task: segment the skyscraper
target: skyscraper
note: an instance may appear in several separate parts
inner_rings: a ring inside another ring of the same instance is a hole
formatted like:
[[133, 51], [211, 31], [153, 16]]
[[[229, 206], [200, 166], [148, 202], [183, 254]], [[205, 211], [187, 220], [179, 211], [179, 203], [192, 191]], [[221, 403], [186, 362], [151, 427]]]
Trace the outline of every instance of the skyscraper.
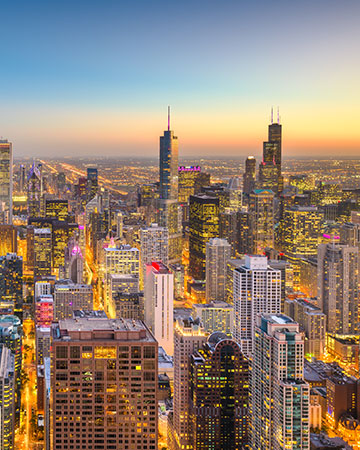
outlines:
[[217, 332], [211, 335], [203, 346], [197, 352], [192, 354], [190, 358], [190, 382], [189, 411], [191, 444], [193, 449], [200, 450], [212, 449], [217, 450], [234, 450], [243, 448], [248, 442], [248, 430], [249, 380], [249, 363], [242, 353], [238, 344], [223, 333]]
[[0, 297], [3, 307], [9, 306], [15, 313], [21, 317], [23, 306], [23, 261], [22, 257], [18, 256], [14, 253], [8, 253], [7, 255], [0, 257]]
[[87, 192], [88, 202], [92, 200], [98, 192], [98, 169], [96, 168], [87, 168]]
[[254, 188], [255, 188], [256, 176], [256, 160], [254, 156], [248, 156], [245, 162], [245, 170], [243, 178], [243, 192], [248, 195], [249, 195]]
[[189, 232], [189, 271], [191, 276], [197, 280], [205, 280], [206, 264], [206, 244], [212, 238], [219, 237], [219, 199], [202, 194], [203, 195], [190, 196], [190, 209]]
[[206, 245], [206, 298], [207, 302], [220, 301], [224, 301], [226, 297], [226, 280], [227, 262], [231, 256], [231, 247], [226, 239], [212, 238]]
[[160, 179], [159, 198], [157, 202], [158, 220], [159, 225], [168, 229], [169, 237], [169, 263], [176, 263], [181, 261], [181, 230], [179, 226], [181, 222], [179, 219], [180, 209], [178, 202], [178, 139], [170, 129], [170, 107], [168, 113], [168, 128], [160, 138], [160, 154], [159, 167]]
[[13, 183], [13, 160], [12, 143], [2, 139], [0, 142], [0, 210], [3, 214], [3, 223], [8, 224], [12, 224], [12, 205]]
[[67, 319], [52, 325], [52, 363], [51, 379], [53, 442], [53, 449], [69, 450], [74, 448], [111, 450], [118, 449], [157, 449], [158, 415], [157, 394], [158, 372], [158, 346], [153, 336], [142, 322], [130, 320], [80, 317], [76, 319]]
[[150, 227], [142, 228], [140, 231], [140, 248], [141, 270], [141, 282], [144, 282], [146, 270], [146, 265], [150, 264], [154, 261], [160, 261], [166, 265], [168, 264], [169, 254], [169, 242], [168, 229], [157, 225], [155, 222]]
[[191, 449], [191, 432], [189, 418], [190, 370], [190, 356], [203, 346], [201, 345], [206, 342], [206, 335], [200, 325], [200, 320], [193, 321], [190, 317], [189, 319], [182, 319], [176, 322], [174, 329], [174, 386], [173, 413], [168, 416], [168, 444], [170, 450]]
[[253, 244], [253, 253], [259, 255], [263, 254], [266, 248], [267, 247], [274, 248], [274, 194], [271, 190], [257, 189], [250, 194], [250, 200], [249, 207], [251, 228]]
[[50, 228], [34, 228], [34, 278], [36, 279], [45, 276], [51, 275], [52, 271], [52, 234]]
[[40, 211], [41, 191], [41, 174], [39, 169], [34, 162], [29, 172], [27, 180], [28, 210], [28, 217], [40, 217], [41, 213]]
[[178, 196], [178, 139], [170, 129], [170, 106], [168, 109], [168, 128], [160, 138], [160, 199], [168, 199], [177, 200]]
[[233, 287], [234, 319], [233, 336], [240, 345], [243, 352], [246, 356], [251, 357], [253, 350], [253, 343], [256, 318], [257, 314], [262, 313], [272, 313], [276, 314], [281, 312], [281, 274], [280, 270], [276, 270], [269, 266], [266, 256], [255, 256], [245, 255], [245, 264], [240, 267], [235, 269], [233, 273]]
[[304, 361], [304, 339], [299, 330], [299, 325], [287, 316], [280, 314], [259, 314], [256, 319], [251, 377], [251, 449], [288, 450], [309, 450], [310, 427], [309, 422], [310, 409], [309, 405], [310, 387], [303, 379]]
[[1, 394], [0, 399], [0, 448], [7, 450], [14, 450], [15, 412], [15, 373], [14, 356], [9, 348], [5, 347], [2, 343], [0, 346], [0, 390]]
[[353, 334], [358, 332], [359, 326], [359, 248], [345, 245], [333, 244], [320, 244], [318, 250], [318, 295], [319, 305], [327, 317], [327, 324], [326, 328], [330, 332], [341, 334]]
[[172, 356], [174, 349], [173, 316], [174, 290], [174, 275], [163, 263], [154, 261], [146, 266], [146, 272], [144, 298], [145, 306], [145, 321], [152, 331], [159, 345], [164, 348], [167, 353]]
[[0, 256], [4, 256], [8, 253], [17, 253], [17, 229], [15, 226], [11, 225], [1, 225], [0, 223]]

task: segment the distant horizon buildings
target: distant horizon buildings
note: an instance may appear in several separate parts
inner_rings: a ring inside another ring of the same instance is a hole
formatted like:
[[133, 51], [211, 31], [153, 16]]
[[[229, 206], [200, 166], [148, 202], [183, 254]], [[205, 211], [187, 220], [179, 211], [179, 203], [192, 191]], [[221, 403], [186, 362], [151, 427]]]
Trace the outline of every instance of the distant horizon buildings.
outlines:
[[12, 143], [5, 139], [0, 139], [0, 215], [1, 223], [6, 224], [12, 224], [12, 217], [13, 213], [12, 209], [13, 205], [13, 156]]

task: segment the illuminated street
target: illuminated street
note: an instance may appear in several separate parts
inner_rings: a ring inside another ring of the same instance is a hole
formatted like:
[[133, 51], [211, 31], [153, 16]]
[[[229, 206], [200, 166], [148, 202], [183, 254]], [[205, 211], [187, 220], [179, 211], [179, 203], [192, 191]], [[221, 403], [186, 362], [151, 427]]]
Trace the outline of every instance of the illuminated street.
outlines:
[[36, 441], [32, 434], [31, 425], [32, 409], [36, 415], [36, 383], [35, 354], [35, 339], [31, 333], [34, 332], [34, 322], [30, 319], [25, 319], [23, 326], [24, 333], [23, 340], [23, 348], [30, 347], [28, 351], [23, 351], [22, 368], [24, 372], [28, 375], [29, 379], [25, 386], [22, 396], [21, 408], [22, 408], [20, 431], [16, 433], [15, 443], [16, 449], [21, 450], [33, 449], [40, 450], [41, 448], [38, 443], [35, 445]]

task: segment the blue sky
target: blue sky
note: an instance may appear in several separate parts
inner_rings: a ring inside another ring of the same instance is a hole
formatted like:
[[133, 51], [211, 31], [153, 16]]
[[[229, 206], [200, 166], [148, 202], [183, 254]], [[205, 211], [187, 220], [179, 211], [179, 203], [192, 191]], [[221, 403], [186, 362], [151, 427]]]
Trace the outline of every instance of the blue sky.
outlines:
[[14, 141], [15, 155], [69, 155], [75, 150], [81, 155], [103, 154], [125, 156], [129, 154], [155, 156], [158, 151], [158, 137], [166, 125], [166, 107], [172, 105], [172, 124], [180, 139], [180, 153], [187, 156], [197, 151], [200, 156], [221, 154], [241, 155], [261, 152], [261, 143], [266, 137], [270, 105], [280, 105], [284, 132], [284, 149], [291, 157], [299, 153], [337, 154], [340, 149], [350, 155], [359, 152], [360, 132], [356, 125], [360, 118], [359, 58], [360, 52], [360, 2], [324, 0], [296, 2], [282, 1], [159, 1], [149, 2], [81, 1], [65, 2], [15, 1], [1, 5], [0, 45], [2, 65], [0, 73], [0, 134]]

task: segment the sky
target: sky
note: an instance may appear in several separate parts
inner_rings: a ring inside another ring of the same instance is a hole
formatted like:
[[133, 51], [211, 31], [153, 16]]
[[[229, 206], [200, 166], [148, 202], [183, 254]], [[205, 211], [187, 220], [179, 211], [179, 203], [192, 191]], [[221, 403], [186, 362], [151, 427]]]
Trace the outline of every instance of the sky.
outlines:
[[181, 157], [245, 157], [249, 154], [259, 155], [266, 138], [271, 106], [279, 106], [283, 133], [283, 155], [291, 157], [360, 156], [360, 2], [356, 0], [318, 0], [314, 1], [264, 0], [121, 1], [63, 0], [42, 1], [14, 0], [1, 2], [0, 53], [0, 135], [13, 142], [15, 156], [83, 156], [154, 157], [158, 155], [159, 136], [167, 126], [167, 106], [171, 105], [171, 125], [179, 139], [179, 152]]

